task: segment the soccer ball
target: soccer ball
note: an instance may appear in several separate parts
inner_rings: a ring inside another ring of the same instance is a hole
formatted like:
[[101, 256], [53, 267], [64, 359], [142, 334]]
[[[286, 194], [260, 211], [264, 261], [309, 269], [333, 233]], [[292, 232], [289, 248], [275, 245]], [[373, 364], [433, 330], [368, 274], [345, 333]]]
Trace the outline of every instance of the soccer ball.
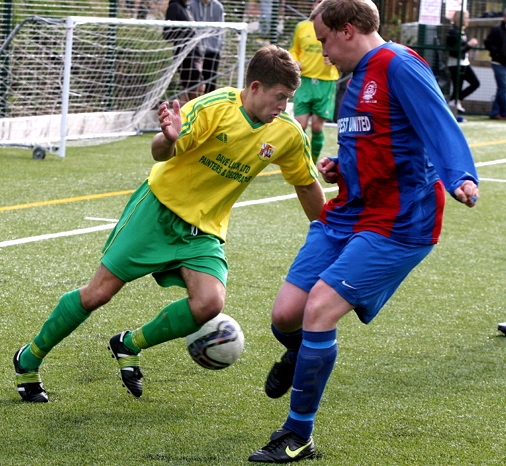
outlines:
[[197, 363], [203, 367], [208, 369], [215, 370], [226, 368], [238, 360], [242, 353], [244, 348], [244, 335], [239, 324], [231, 317], [225, 314], [221, 313], [209, 321], [198, 331], [186, 337], [186, 344], [191, 357]]

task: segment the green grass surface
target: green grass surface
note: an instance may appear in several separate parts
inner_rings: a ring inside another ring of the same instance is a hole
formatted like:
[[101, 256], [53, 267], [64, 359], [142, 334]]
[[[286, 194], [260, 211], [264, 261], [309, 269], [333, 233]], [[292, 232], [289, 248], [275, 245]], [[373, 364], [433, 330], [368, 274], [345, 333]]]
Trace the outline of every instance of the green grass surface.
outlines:
[[[40, 405], [22, 403], [15, 390], [11, 355], [34, 336], [62, 293], [84, 285], [96, 269], [108, 231], [56, 238], [0, 248], [0, 329], [2, 353], [0, 360], [0, 465], [176, 465], [180, 466], [245, 465], [249, 454], [266, 443], [271, 432], [282, 424], [287, 414], [289, 397], [271, 401], [262, 393], [266, 373], [282, 350], [269, 331], [270, 306], [290, 264], [305, 237], [308, 224], [296, 199], [234, 208], [226, 250], [230, 265], [228, 295], [225, 310], [242, 324], [246, 339], [245, 353], [235, 365], [222, 371], [207, 371], [190, 360], [182, 339], [149, 349], [141, 354], [146, 387], [142, 398], [134, 399], [121, 387], [117, 366], [106, 349], [109, 337], [122, 330], [136, 327], [155, 316], [166, 303], [185, 295], [181, 288], [160, 289], [149, 276], [130, 284], [113, 300], [50, 353], [40, 371], [52, 402]], [[320, 457], [309, 465], [503, 465], [506, 459], [506, 420], [504, 413], [506, 387], [505, 353], [506, 338], [496, 331], [497, 322], [506, 320], [505, 291], [506, 163], [479, 166], [481, 198], [473, 210], [448, 198], [442, 240], [431, 255], [412, 273], [374, 321], [366, 327], [351, 313], [339, 325], [339, 359], [323, 398], [314, 435]], [[117, 219], [129, 196], [118, 192], [134, 190], [147, 175], [152, 164], [149, 152], [150, 134], [96, 147], [69, 148], [65, 160], [49, 153], [44, 161], [33, 160], [29, 150], [0, 148], [0, 242], [96, 226], [108, 222], [86, 218]], [[478, 164], [506, 158], [506, 123], [472, 118], [462, 126]], [[241, 201], [293, 193], [278, 173], [260, 175], [242, 196]], [[326, 128], [325, 156], [335, 153], [335, 128]], [[117, 193], [109, 196], [77, 200], [73, 197]]]

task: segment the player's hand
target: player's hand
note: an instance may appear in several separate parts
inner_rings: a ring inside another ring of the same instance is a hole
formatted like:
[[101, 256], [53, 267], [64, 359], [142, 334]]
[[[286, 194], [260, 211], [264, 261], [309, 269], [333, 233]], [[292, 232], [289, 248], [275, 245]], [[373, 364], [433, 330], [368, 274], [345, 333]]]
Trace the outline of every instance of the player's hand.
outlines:
[[326, 157], [317, 162], [317, 167], [322, 175], [325, 182], [330, 183], [336, 183], [338, 178], [337, 169], [337, 165], [334, 161], [327, 157]]
[[181, 123], [180, 104], [178, 100], [174, 100], [172, 104], [172, 110], [169, 109], [169, 102], [164, 102], [159, 106], [158, 113], [161, 130], [166, 138], [169, 142], [175, 142], [177, 139], [181, 130]]
[[460, 187], [456, 188], [454, 194], [457, 199], [469, 207], [473, 207], [476, 203], [479, 197], [479, 191], [478, 187], [474, 182], [470, 180], [464, 181]]

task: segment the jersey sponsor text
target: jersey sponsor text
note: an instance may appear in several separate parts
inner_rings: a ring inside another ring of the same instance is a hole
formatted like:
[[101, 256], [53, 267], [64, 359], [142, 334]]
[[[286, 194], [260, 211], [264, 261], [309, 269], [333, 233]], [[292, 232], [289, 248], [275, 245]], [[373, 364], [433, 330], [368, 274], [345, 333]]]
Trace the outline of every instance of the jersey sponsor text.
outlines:
[[338, 120], [338, 130], [340, 134], [349, 133], [357, 133], [372, 134], [372, 120], [370, 115], [356, 115], [358, 116], [343, 117]]

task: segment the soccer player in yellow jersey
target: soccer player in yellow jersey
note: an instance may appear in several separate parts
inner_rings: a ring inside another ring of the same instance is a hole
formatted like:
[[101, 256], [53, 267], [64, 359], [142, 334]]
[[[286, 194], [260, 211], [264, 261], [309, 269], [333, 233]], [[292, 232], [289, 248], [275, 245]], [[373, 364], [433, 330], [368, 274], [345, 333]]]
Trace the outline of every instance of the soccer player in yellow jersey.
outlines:
[[228, 267], [223, 248], [232, 206], [254, 177], [272, 162], [279, 166], [286, 181], [293, 185], [305, 213], [311, 221], [317, 219], [324, 204], [324, 195], [311, 159], [308, 138], [298, 125], [285, 111], [288, 100], [300, 84], [299, 69], [287, 51], [270, 44], [258, 50], [248, 65], [245, 89], [226, 88], [217, 90], [189, 102], [181, 108], [178, 101], [174, 101], [170, 111], [168, 103], [162, 103], [158, 111], [161, 129], [152, 142], [152, 155], [156, 162], [148, 179], [133, 194], [104, 247], [100, 266], [90, 282], [82, 288], [64, 294], [33, 340], [16, 352], [13, 359], [18, 392], [24, 401], [47, 402], [48, 398], [39, 374], [39, 367], [50, 350], [69, 335], [97, 309], [107, 303], [127, 283], [150, 273], [162, 287], [177, 285], [187, 288], [188, 297], [171, 303], [153, 319], [135, 330], [118, 333], [109, 340], [109, 348], [119, 364], [123, 384], [131, 394], [137, 397], [142, 396], [142, 375], [139, 363], [140, 350], [174, 339], [184, 337], [196, 331], [206, 322], [220, 313], [224, 305]]
[[[313, 161], [316, 163], [320, 155], [325, 141], [324, 128], [325, 121], [333, 119], [334, 113], [337, 82], [339, 75], [336, 67], [329, 62], [327, 58], [323, 56], [321, 43], [317, 40], [312, 22], [307, 19], [297, 24], [293, 37], [292, 46], [289, 51], [301, 69], [302, 81], [294, 97], [294, 116], [305, 131], [311, 120], [311, 148]], [[322, 0], [314, 0], [312, 6], [313, 10]]]

